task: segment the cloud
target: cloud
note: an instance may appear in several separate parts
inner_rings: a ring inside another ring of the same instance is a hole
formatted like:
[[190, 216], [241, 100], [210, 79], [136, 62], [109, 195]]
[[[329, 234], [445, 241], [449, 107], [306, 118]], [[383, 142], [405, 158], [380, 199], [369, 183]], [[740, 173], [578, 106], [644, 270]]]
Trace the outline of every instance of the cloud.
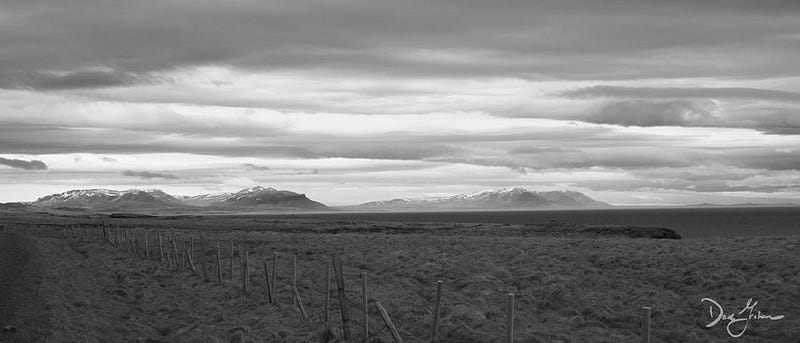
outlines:
[[318, 70], [337, 74], [388, 75], [400, 77], [453, 76], [463, 78], [506, 76], [528, 78], [552, 77], [578, 79], [735, 75], [754, 76], [794, 74], [794, 58], [800, 49], [796, 44], [783, 44], [779, 37], [797, 31], [797, 21], [785, 13], [796, 13], [795, 4], [774, 2], [745, 5], [746, 1], [703, 1], [700, 5], [687, 2], [559, 1], [505, 1], [499, 6], [489, 6], [479, 1], [365, 1], [242, 1], [231, 7], [210, 0], [195, 1], [190, 8], [180, 1], [95, 3], [77, 0], [26, 1], [4, 1], [0, 13], [14, 13], [3, 20], [3, 46], [9, 47], [0, 58], [0, 70], [13, 70], [28, 74], [66, 73], [67, 77], [43, 78], [36, 82], [6, 74], [1, 79], [16, 79], [20, 86], [2, 82], [6, 87], [29, 86], [53, 89], [112, 87], [147, 81], [148, 74], [209, 64], [254, 70]]
[[768, 100], [791, 101], [795, 102], [800, 101], [800, 93], [777, 90], [738, 87], [720, 88], [680, 88], [676, 87], [672, 88], [666, 87], [627, 87], [600, 85], [563, 91], [556, 94], [571, 98], [585, 98], [600, 97], [623, 98], [656, 99], [666, 99], [675, 98], [680, 99], [693, 98], [708, 99], [706, 98], [723, 99], [755, 99]]
[[[513, 0], [496, 3], [474, 0], [236, 1], [232, 4], [209, 0], [176, 1], [7, 0], [0, 3], [0, 154], [26, 154], [49, 161], [49, 173], [27, 173], [6, 167], [8, 182], [126, 184], [133, 178], [221, 183], [239, 179], [280, 180], [288, 185], [324, 182], [331, 190], [346, 182], [367, 189], [414, 184], [417, 190], [433, 183], [450, 187], [508, 184], [548, 177], [573, 180], [598, 174], [610, 189], [665, 189], [707, 191], [782, 191], [800, 183], [791, 176], [798, 168], [796, 154], [775, 152], [800, 146], [798, 55], [800, 51], [800, 4], [796, 1], [654, 1]], [[135, 163], [142, 155], [172, 154], [200, 159], [201, 165], [175, 167], [154, 161]], [[736, 175], [671, 173], [665, 170], [701, 170], [712, 166], [740, 170]], [[84, 160], [77, 172], [70, 153], [125, 156], [119, 160]], [[747, 177], [765, 174], [764, 181]], [[62, 162], [56, 154], [71, 156]]]
[[[127, 86], [138, 82], [142, 78], [131, 73], [112, 71], [90, 70], [76, 70], [61, 73], [51, 72], [33, 72], [23, 76], [11, 77], [5, 80], [0, 79], [0, 81], [5, 83], [5, 88], [28, 88], [45, 91], [55, 90], [85, 89]], [[0, 86], [4, 86], [1, 82]]]
[[791, 108], [771, 108], [767, 107], [762, 109], [744, 108], [736, 113], [732, 113], [728, 121], [728, 125], [735, 127], [741, 127], [752, 128], [768, 134], [785, 135], [800, 135], [800, 108], [795, 109]]
[[510, 150], [509, 153], [514, 154], [532, 154], [555, 153], [578, 152], [580, 151], [576, 149], [558, 147], [549, 147], [527, 146], [521, 146], [523, 147], [518, 147]]
[[159, 178], [167, 180], [174, 180], [181, 179], [177, 176], [172, 174], [144, 171], [135, 171], [127, 170], [122, 173], [122, 175], [127, 176], [140, 178], [144, 179], [148, 179]]
[[429, 159], [430, 161], [452, 163], [459, 163], [485, 166], [509, 168], [521, 174], [525, 173], [558, 170], [562, 171], [575, 170], [583, 170], [595, 168], [627, 170], [634, 170], [664, 167], [674, 168], [692, 166], [696, 157], [704, 154], [686, 149], [664, 148], [660, 149], [656, 155], [656, 148], [634, 148], [630, 149], [620, 148], [584, 148], [577, 152], [550, 154], [521, 154], [482, 156], [474, 151], [472, 156], [461, 156]]
[[47, 165], [43, 162], [38, 160], [34, 160], [28, 161], [16, 159], [8, 159], [0, 157], [0, 165], [4, 165], [13, 168], [28, 170], [47, 170]]
[[249, 163], [243, 165], [249, 170], [260, 171], [264, 171], [269, 170], [271, 169], [267, 166], [261, 166]]
[[784, 135], [796, 135], [800, 133], [800, 107], [794, 105], [765, 103], [759, 101], [740, 103], [728, 103], [723, 107], [716, 100], [698, 98], [696, 99], [661, 100], [628, 100], [605, 103], [594, 109], [588, 109], [584, 113], [575, 115], [576, 119], [592, 123], [642, 127], [663, 126], [698, 127], [741, 128], [753, 129], [767, 134]]
[[632, 100], [612, 103], [604, 106], [598, 113], [588, 116], [585, 121], [601, 124], [612, 124], [626, 126], [712, 126], [719, 122], [717, 115], [719, 109], [714, 101], [694, 101], [682, 100], [657, 102]]

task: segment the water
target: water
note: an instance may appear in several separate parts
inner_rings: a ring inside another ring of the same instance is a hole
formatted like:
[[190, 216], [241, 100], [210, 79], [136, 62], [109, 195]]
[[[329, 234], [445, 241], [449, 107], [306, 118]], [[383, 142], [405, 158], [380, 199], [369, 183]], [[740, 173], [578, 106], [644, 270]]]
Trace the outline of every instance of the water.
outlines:
[[656, 209], [619, 209], [540, 211], [491, 211], [469, 212], [421, 212], [389, 213], [326, 213], [293, 215], [293, 217], [306, 217], [323, 219], [344, 220], [419, 222], [504, 223], [516, 224], [541, 223], [552, 221], [582, 224], [607, 225], [621, 225], [663, 227], [673, 229], [685, 238], [748, 236], [780, 236], [800, 234], [800, 207], [779, 207], [767, 208], [744, 207], [740, 208], [678, 208]]

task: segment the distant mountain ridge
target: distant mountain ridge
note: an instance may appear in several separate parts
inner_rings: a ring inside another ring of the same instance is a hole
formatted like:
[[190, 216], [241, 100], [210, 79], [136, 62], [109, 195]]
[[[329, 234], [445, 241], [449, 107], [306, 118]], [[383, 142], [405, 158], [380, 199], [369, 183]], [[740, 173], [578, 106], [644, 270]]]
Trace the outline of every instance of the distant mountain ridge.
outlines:
[[138, 209], [158, 207], [178, 206], [182, 204], [180, 200], [158, 189], [132, 189], [123, 191], [119, 191], [106, 189], [84, 189], [82, 190], [73, 190], [62, 193], [49, 195], [38, 199], [31, 204], [35, 206], [49, 208], [82, 208], [98, 210], [133, 209]]
[[602, 208], [612, 206], [606, 203], [595, 200], [585, 194], [574, 191], [551, 191], [541, 192], [518, 187], [499, 190], [487, 190], [470, 194], [461, 194], [449, 197], [426, 199], [417, 198], [397, 199], [369, 202], [354, 206], [358, 209], [389, 210], [439, 210], [462, 209], [520, 209], [543, 208]]
[[208, 207], [219, 208], [256, 210], [263, 209], [324, 209], [328, 207], [323, 204], [309, 199], [304, 195], [289, 191], [256, 186], [233, 193], [205, 194], [194, 196], [181, 196], [175, 197], [157, 189], [133, 189], [122, 191], [103, 189], [92, 189], [74, 190], [42, 197], [30, 204], [34, 206], [48, 208], [76, 208], [107, 211], [120, 211], [150, 209], [154, 210], [168, 208], [204, 208]]

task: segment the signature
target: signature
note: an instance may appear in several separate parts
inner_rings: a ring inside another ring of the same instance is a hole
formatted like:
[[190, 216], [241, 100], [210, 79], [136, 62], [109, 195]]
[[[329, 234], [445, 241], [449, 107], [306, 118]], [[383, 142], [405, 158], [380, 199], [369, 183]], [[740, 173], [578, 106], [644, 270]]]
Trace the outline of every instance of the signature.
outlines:
[[758, 303], [751, 298], [748, 299], [746, 305], [737, 313], [725, 314], [722, 306], [711, 298], [704, 298], [700, 301], [710, 303], [709, 308], [709, 315], [713, 320], [704, 326], [708, 328], [715, 326], [721, 321], [728, 321], [726, 329], [730, 336], [736, 338], [742, 336], [747, 329], [751, 320], [779, 320], [784, 319], [784, 315], [770, 315], [762, 313], [760, 310], [755, 310]]

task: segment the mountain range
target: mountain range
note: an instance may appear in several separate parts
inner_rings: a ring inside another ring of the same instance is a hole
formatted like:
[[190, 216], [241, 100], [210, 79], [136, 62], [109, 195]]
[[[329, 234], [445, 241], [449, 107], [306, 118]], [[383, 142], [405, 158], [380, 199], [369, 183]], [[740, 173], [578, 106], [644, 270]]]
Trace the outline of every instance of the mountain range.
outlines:
[[582, 193], [573, 191], [552, 191], [540, 192], [517, 187], [500, 190], [487, 190], [470, 194], [461, 194], [450, 197], [432, 198], [410, 198], [368, 202], [355, 206], [356, 209], [369, 210], [449, 210], [468, 209], [499, 210], [545, 208], [549, 209], [564, 208], [602, 208], [612, 206], [606, 203], [595, 200]]
[[172, 209], [185, 208], [183, 209], [246, 210], [297, 209], [314, 210], [328, 209], [324, 204], [308, 199], [305, 195], [283, 190], [258, 186], [231, 193], [206, 194], [195, 196], [173, 196], [157, 189], [133, 189], [122, 191], [103, 189], [94, 189], [74, 190], [42, 197], [30, 204], [34, 206], [46, 208], [68, 208], [85, 209], [101, 211], [115, 211]]
[[[49, 209], [116, 212], [160, 211], [187, 212], [240, 212], [294, 210], [331, 210], [326, 205], [309, 199], [306, 195], [284, 190], [257, 186], [230, 193], [215, 193], [190, 196], [174, 196], [157, 189], [133, 189], [122, 191], [103, 189], [90, 189], [74, 190], [42, 197], [31, 203], [26, 204], [34, 207]], [[580, 192], [570, 191], [551, 191], [541, 192], [517, 187], [500, 190], [487, 190], [475, 193], [436, 198], [411, 198], [369, 202], [353, 206], [340, 207], [339, 210], [360, 211], [395, 211], [480, 210], [547, 209], [572, 208], [602, 208], [611, 206], [593, 199]]]

